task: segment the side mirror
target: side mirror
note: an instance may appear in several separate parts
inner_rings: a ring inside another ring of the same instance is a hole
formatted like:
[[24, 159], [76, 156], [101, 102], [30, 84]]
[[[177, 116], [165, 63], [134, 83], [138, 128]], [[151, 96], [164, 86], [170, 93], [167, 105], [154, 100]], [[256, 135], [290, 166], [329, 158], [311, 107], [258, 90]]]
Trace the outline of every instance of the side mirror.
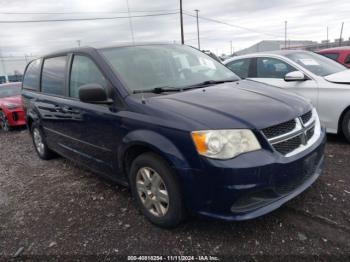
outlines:
[[288, 73], [287, 73], [284, 78], [284, 80], [288, 82], [291, 81], [305, 81], [306, 79], [305, 75], [303, 75], [305, 74], [299, 71], [293, 71]]
[[86, 84], [79, 87], [79, 97], [80, 101], [88, 103], [101, 104], [109, 104], [113, 103], [113, 100], [109, 98], [108, 97], [106, 90], [100, 85], [98, 84], [92, 83], [90, 84]]

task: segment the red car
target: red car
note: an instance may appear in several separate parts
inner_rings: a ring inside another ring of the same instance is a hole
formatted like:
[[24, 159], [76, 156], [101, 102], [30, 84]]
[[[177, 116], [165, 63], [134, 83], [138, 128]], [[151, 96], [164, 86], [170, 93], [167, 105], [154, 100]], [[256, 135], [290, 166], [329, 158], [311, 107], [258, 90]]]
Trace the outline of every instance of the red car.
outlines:
[[318, 53], [329, 58], [334, 60], [342, 64], [348, 68], [350, 68], [350, 46], [343, 46], [345, 47], [340, 47], [325, 49], [321, 50], [316, 53]]
[[20, 81], [15, 83], [0, 84], [0, 127], [5, 131], [9, 131], [13, 127], [18, 126], [22, 126], [26, 124], [24, 114], [22, 103], [21, 92], [21, 85]]

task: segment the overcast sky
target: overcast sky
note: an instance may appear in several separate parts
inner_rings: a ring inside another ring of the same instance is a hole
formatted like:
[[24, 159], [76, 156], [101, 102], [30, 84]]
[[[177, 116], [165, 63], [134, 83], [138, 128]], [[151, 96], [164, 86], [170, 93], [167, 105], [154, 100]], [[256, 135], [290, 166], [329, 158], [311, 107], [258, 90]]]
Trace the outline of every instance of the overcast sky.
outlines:
[[[194, 15], [194, 9], [199, 9], [201, 16], [240, 26], [236, 28], [206, 20], [200, 19], [201, 49], [209, 49], [220, 54], [230, 52], [230, 41], [233, 41], [234, 50], [238, 50], [249, 46], [261, 40], [284, 40], [284, 21], [288, 20], [288, 40], [311, 40], [318, 41], [326, 39], [326, 28], [329, 27], [329, 39], [339, 38], [341, 22], [345, 22], [343, 36], [347, 40], [350, 36], [350, 1], [346, 0], [244, 0], [183, 0], [183, 7], [186, 13]], [[127, 0], [0, 0], [0, 49], [3, 56], [31, 54], [38, 55], [55, 50], [78, 45], [77, 39], [81, 41], [81, 45], [103, 46], [119, 42], [131, 42], [131, 37], [129, 19], [33, 23], [2, 23], [3, 21], [18, 20], [28, 20], [127, 16]], [[132, 18], [132, 24], [134, 31], [135, 41], [143, 41], [180, 42], [179, 13], [170, 15]], [[129, 4], [132, 15], [140, 15], [149, 14], [155, 11], [162, 13], [178, 12], [179, 6], [179, 0], [129, 0]], [[194, 17], [184, 15], [185, 44], [197, 46], [197, 40], [196, 21]], [[53, 14], [25, 14], [30, 13], [40, 13], [44, 12]], [[23, 14], [8, 14], [12, 12], [20, 12]], [[251, 31], [243, 29], [239, 27], [250, 29]]]

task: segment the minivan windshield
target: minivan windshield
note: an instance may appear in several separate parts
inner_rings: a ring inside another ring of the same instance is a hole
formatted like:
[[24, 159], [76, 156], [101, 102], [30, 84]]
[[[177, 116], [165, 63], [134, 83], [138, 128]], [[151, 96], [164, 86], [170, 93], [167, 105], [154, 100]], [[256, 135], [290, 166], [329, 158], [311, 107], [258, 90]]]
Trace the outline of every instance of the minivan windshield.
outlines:
[[224, 66], [207, 55], [195, 49], [188, 46], [184, 46], [167, 44], [160, 44], [158, 45], [147, 45], [107, 48], [99, 50], [112, 66], [127, 86], [130, 92], [137, 93], [138, 90], [149, 90], [163, 88], [167, 90], [183, 88], [191, 86], [200, 86], [201, 83], [210, 83], [240, 80], [235, 74]]
[[4, 86], [0, 86], [0, 98], [16, 96], [21, 94], [21, 85], [8, 85]]
[[325, 76], [340, 72], [346, 70], [346, 68], [340, 64], [330, 59], [318, 54], [310, 52], [297, 52], [293, 53], [288, 53], [283, 56], [285, 56], [313, 73], [319, 76]]

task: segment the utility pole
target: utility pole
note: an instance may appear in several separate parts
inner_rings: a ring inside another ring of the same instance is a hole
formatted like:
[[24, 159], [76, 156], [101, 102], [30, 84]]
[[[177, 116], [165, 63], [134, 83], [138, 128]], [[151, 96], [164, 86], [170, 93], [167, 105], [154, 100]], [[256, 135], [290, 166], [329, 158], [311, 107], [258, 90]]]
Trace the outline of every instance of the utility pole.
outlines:
[[339, 45], [340, 47], [342, 44], [342, 36], [343, 30], [344, 22], [342, 22], [341, 31], [340, 32]]
[[233, 53], [233, 48], [232, 39], [230, 42], [230, 52], [232, 56]]
[[134, 34], [133, 26], [132, 21], [131, 15], [130, 11], [129, 2], [130, 1], [126, 0], [127, 7], [129, 19], [130, 30], [131, 32], [132, 43], [134, 44], [135, 43]]
[[77, 40], [78, 47], [82, 46], [81, 45], [81, 40]]
[[199, 21], [198, 17], [199, 19], [198, 15], [199, 11], [198, 9], [193, 10], [196, 12], [197, 29], [197, 36], [198, 48], [200, 51], [200, 38], [199, 34], [200, 36], [199, 29]]
[[2, 58], [2, 53], [0, 49], [0, 56], [2, 67], [2, 68], [4, 75], [5, 79], [5, 83], [9, 82], [8, 81], [8, 76], [6, 70], [7, 72], [5, 62], [3, 56]]
[[182, 0], [180, 0], [180, 19], [181, 35], [181, 43], [183, 46], [184, 42], [184, 38], [183, 23], [183, 15], [182, 4]]
[[287, 49], [287, 21], [285, 21], [285, 49]]

